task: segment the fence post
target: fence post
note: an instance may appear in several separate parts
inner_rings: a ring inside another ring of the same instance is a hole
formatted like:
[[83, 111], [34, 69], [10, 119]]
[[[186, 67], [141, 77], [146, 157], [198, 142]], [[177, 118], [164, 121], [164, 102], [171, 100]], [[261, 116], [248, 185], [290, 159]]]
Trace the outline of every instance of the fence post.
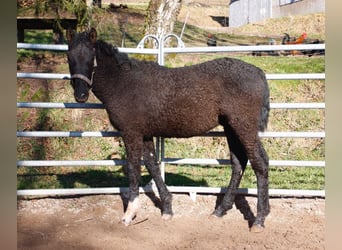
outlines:
[[[144, 48], [145, 39], [150, 38], [154, 39], [157, 43], [158, 47], [158, 63], [159, 65], [164, 66], [165, 61], [164, 44], [167, 39], [171, 37], [175, 37], [177, 40], [177, 48], [184, 48], [185, 46], [181, 38], [174, 34], [169, 33], [171, 34], [164, 35], [160, 37], [158, 37], [155, 35], [148, 35], [144, 36], [140, 42], [138, 44], [137, 48], [142, 49]], [[164, 138], [156, 137], [156, 153], [157, 159], [160, 163], [160, 169], [162, 178], [165, 182], [165, 160], [164, 162], [165, 154], [165, 149]], [[153, 186], [153, 179], [152, 181], [151, 180]]]

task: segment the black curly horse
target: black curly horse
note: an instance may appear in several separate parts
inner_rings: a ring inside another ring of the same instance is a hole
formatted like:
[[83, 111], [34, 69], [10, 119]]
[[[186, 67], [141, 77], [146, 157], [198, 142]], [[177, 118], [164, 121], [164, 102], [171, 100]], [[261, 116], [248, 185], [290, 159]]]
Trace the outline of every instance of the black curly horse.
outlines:
[[258, 133], [266, 128], [269, 114], [269, 91], [265, 75], [259, 68], [236, 59], [224, 58], [211, 61], [192, 66], [176, 68], [167, 68], [152, 62], [142, 61], [131, 59], [125, 54], [119, 52], [117, 48], [97, 39], [97, 34], [95, 28], [82, 33], [76, 33], [68, 29], [67, 34], [69, 48], [67, 53], [72, 85], [74, 90], [74, 96], [77, 102], [87, 102], [90, 88], [95, 95], [104, 105], [112, 124], [122, 135], [126, 150], [129, 185], [129, 203], [122, 220], [125, 225], [130, 224], [136, 215], [139, 205], [138, 199], [141, 162], [141, 156], [158, 189], [161, 201], [163, 218], [171, 218], [173, 213], [172, 208], [172, 197], [161, 177], [160, 171], [156, 158], [153, 137], [189, 137], [203, 134], [219, 124], [223, 126], [229, 145], [232, 168], [232, 175], [226, 194], [213, 213], [214, 216], [220, 217], [232, 208], [240, 181], [249, 160], [256, 175], [258, 192], [257, 214], [251, 230], [260, 232], [264, 226], [264, 221], [269, 212], [268, 179], [268, 157], [261, 143]]

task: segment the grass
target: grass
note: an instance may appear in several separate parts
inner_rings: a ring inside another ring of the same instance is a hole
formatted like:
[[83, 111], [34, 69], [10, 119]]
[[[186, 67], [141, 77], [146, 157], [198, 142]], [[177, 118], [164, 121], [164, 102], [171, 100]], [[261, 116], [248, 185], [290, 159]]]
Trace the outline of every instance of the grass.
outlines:
[[[94, 160], [126, 158], [121, 138], [18, 138], [17, 143], [18, 160], [36, 160], [41, 159], [72, 160], [80, 159]], [[128, 182], [122, 167], [91, 167], [18, 167], [18, 189], [127, 186]], [[17, 109], [17, 130], [98, 131], [113, 130], [104, 110]], [[254, 57], [244, 54], [222, 53], [213, 53], [209, 54], [189, 54], [167, 55], [166, 65], [172, 67], [188, 65], [224, 56], [235, 57], [260, 67], [267, 73], [317, 73], [326, 71], [324, 57], [288, 56], [272, 57], [268, 56]], [[229, 166], [184, 166], [166, 165], [166, 185], [185, 186], [227, 186], [231, 170]], [[324, 139], [271, 138], [262, 140], [271, 160], [324, 160]], [[166, 139], [166, 157], [219, 158], [230, 158], [225, 138], [206, 138], [196, 137], [189, 139]], [[269, 81], [271, 102], [324, 102], [324, 81], [318, 80]], [[324, 168], [296, 167], [270, 167], [270, 188], [309, 189], [324, 189]], [[324, 110], [271, 110], [268, 131], [324, 131]], [[40, 83], [18, 79], [17, 101], [33, 101], [74, 102], [71, 87], [63, 81], [51, 81]], [[112, 25], [108, 22], [112, 17], [107, 13], [100, 12], [95, 22], [101, 33], [101, 38], [114, 44], [121, 45], [122, 33], [117, 25]], [[52, 61], [61, 60], [53, 69], [57, 72], [66, 73], [68, 69], [65, 59], [61, 53], [50, 54], [45, 52], [19, 51], [18, 62], [24, 62], [32, 57], [41, 57]], [[188, 24], [183, 37], [186, 46], [205, 46], [208, 31]], [[232, 45], [237, 44], [254, 44], [264, 38], [249, 36], [226, 34], [218, 34], [221, 43]], [[126, 47], [135, 47], [141, 36], [142, 24], [137, 25], [127, 24]], [[25, 35], [29, 42], [50, 43], [50, 34], [31, 32]], [[255, 187], [256, 181], [253, 171], [248, 167], [242, 180], [241, 187]], [[149, 175], [143, 166], [142, 171], [142, 183], [148, 183]], [[180, 31], [183, 23], [177, 23], [175, 31]], [[88, 102], [99, 102], [92, 94]]]
[[[217, 166], [213, 167], [209, 166], [189, 166], [191, 165], [180, 168], [176, 166], [171, 166], [167, 169], [171, 172], [166, 174], [166, 185], [180, 186], [185, 185], [189, 186], [218, 187], [226, 187], [229, 182], [229, 177], [231, 174], [231, 168], [226, 166]], [[302, 168], [297, 169], [288, 167], [270, 167], [269, 172], [269, 187], [272, 189], [307, 189], [320, 190], [324, 189], [324, 171], [316, 168], [310, 168], [306, 169]], [[250, 167], [248, 167], [245, 172], [240, 185], [241, 188], [256, 188], [256, 178], [254, 173]]]

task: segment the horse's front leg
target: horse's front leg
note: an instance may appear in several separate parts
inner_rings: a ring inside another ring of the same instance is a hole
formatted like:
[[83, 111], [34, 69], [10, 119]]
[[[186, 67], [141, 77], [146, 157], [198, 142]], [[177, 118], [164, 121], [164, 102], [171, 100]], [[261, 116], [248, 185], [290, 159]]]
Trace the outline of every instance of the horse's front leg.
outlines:
[[143, 147], [142, 138], [140, 141], [138, 137], [131, 136], [124, 136], [123, 139], [125, 144], [127, 157], [127, 168], [129, 183], [129, 199], [127, 208], [122, 219], [122, 223], [127, 226], [133, 222], [131, 221], [135, 218], [140, 207], [139, 198], [139, 186], [141, 174], [141, 159]]
[[157, 187], [160, 196], [161, 202], [162, 207], [161, 207], [163, 219], [167, 220], [172, 218], [173, 214], [172, 207], [172, 195], [168, 190], [166, 185], [161, 176], [161, 172], [159, 167], [155, 153], [154, 143], [153, 142], [153, 138], [145, 138], [144, 143], [144, 151], [143, 156], [144, 162], [146, 167], [153, 179]]

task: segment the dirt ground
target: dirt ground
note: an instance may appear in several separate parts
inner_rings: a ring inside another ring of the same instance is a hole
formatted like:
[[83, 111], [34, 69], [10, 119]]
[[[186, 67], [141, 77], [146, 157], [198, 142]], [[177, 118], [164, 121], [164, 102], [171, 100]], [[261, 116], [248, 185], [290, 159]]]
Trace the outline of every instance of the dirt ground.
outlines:
[[[223, 218], [212, 218], [210, 215], [215, 206], [218, 195], [198, 195], [195, 203], [187, 194], [174, 194], [173, 199], [174, 218], [169, 221], [163, 221], [155, 198], [142, 194], [140, 195], [141, 209], [133, 224], [127, 227], [120, 223], [126, 202], [125, 195], [101, 195], [61, 198], [48, 198], [29, 200], [18, 200], [17, 219], [17, 231], [18, 249], [152, 249], [278, 249], [324, 249], [325, 213], [325, 199], [285, 198], [270, 198], [271, 212], [265, 221], [265, 230], [261, 233], [249, 233], [248, 221], [244, 219], [244, 215], [234, 206]], [[255, 214], [257, 197], [246, 197], [251, 211]]]

